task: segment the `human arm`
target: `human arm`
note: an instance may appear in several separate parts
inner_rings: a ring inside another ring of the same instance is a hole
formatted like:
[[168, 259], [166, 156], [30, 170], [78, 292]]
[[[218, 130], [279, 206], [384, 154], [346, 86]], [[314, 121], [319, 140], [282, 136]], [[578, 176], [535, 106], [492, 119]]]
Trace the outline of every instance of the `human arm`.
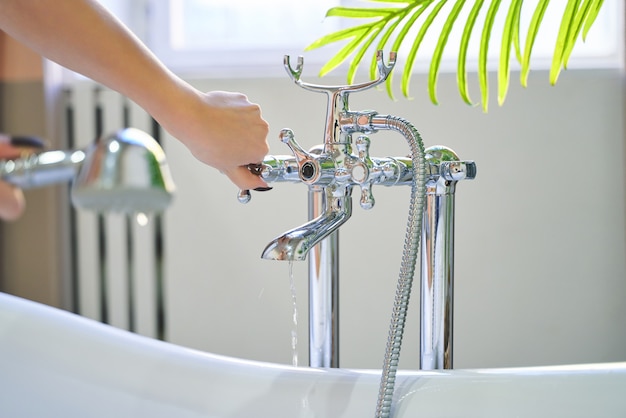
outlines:
[[204, 93], [197, 90], [171, 72], [118, 20], [93, 0], [0, 0], [0, 28], [47, 58], [109, 87], [130, 98], [152, 115], [170, 134], [185, 144], [197, 159], [220, 170], [242, 189], [251, 189], [268, 186], [261, 178], [250, 173], [244, 165], [261, 161], [268, 151], [267, 136], [269, 128], [258, 105], [251, 103], [244, 94], [217, 91]]

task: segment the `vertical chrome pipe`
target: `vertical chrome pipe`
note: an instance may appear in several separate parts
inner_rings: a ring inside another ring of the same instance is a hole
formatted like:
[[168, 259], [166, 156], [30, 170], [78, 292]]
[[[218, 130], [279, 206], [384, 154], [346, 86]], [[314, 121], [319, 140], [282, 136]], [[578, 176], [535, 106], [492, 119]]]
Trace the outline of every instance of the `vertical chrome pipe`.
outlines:
[[[338, 312], [339, 302], [339, 250], [338, 229], [312, 248], [309, 253], [309, 366], [320, 368], [339, 368], [339, 316]], [[324, 189], [320, 187], [309, 187], [309, 220], [315, 219], [324, 213], [327, 199]]]
[[[426, 162], [430, 165], [432, 174], [426, 185], [426, 204], [423, 222], [421, 250], [421, 325], [420, 329], [421, 339], [420, 368], [424, 370], [445, 369], [453, 369], [453, 298], [454, 276], [454, 223], [455, 201], [456, 178], [460, 179], [464, 176], [455, 177], [455, 173], [450, 174], [449, 169], [444, 176], [442, 168], [450, 168], [450, 162], [459, 160], [452, 150], [444, 147], [431, 147], [426, 150]], [[476, 172], [472, 162], [471, 173], [467, 178], [473, 178]]]
[[447, 186], [438, 181], [427, 187], [426, 209], [423, 224], [422, 244], [421, 291], [421, 346], [420, 369], [424, 370], [445, 369], [452, 369], [453, 318], [454, 242], [454, 182]]

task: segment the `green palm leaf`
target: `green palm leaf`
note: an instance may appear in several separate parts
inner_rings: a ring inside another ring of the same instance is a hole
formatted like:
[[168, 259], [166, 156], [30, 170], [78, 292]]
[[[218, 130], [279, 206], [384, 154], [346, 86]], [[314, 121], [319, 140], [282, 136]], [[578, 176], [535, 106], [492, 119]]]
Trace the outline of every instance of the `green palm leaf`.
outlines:
[[[389, 25], [381, 37], [377, 45], [376, 50], [383, 50], [386, 44], [394, 32], [397, 27], [402, 21], [401, 19], [397, 18]], [[376, 55], [374, 54], [372, 57], [370, 64], [370, 78], [374, 79], [376, 76], [378, 66], [377, 65]]]
[[363, 32], [368, 30], [371, 25], [367, 24], [357, 26], [334, 32], [321, 38], [320, 38], [307, 47], [306, 50], [310, 50], [331, 44], [345, 39], [352, 38], [359, 35]]
[[469, 96], [469, 93], [467, 81], [467, 71], [466, 69], [467, 53], [470, 38], [477, 18], [483, 4], [484, 0], [476, 0], [471, 10], [462, 34], [462, 38], [460, 42], [458, 65], [457, 66], [457, 83], [461, 97], [468, 105], [473, 105], [473, 103]]
[[323, 76], [327, 74], [337, 67], [343, 62], [353, 53], [360, 44], [363, 39], [367, 36], [368, 30], [363, 31], [345, 46], [330, 60], [324, 65], [320, 71], [320, 76]]
[[592, 5], [591, 10], [585, 21], [582, 39], [585, 40], [587, 35], [597, 16], [603, 4], [604, 0], [594, 0]]
[[481, 38], [479, 56], [478, 68], [479, 84], [481, 92], [482, 106], [485, 113], [488, 109], [488, 94], [489, 90], [488, 85], [488, 74], [487, 63], [489, 44], [492, 29], [501, 0], [493, 0], [490, 5], [486, 16]]
[[530, 69], [530, 59], [533, 46], [541, 23], [550, 0], [540, 0], [536, 8], [530, 23], [526, 38], [526, 42], [521, 64], [521, 68], [520, 81], [522, 86], [527, 87], [527, 80]]
[[[448, 0], [367, 0], [373, 7], [335, 7], [328, 10], [326, 16], [348, 19], [366, 19], [366, 23], [331, 33], [318, 39], [308, 46], [306, 50], [319, 48], [339, 42], [346, 42], [327, 62], [320, 71], [320, 76], [326, 75], [344, 62], [350, 60], [347, 77], [350, 84], [354, 81], [359, 65], [373, 46], [378, 50], [385, 49], [390, 42], [392, 51], [397, 51], [406, 44], [408, 50], [402, 70], [401, 89], [403, 96], [408, 97], [411, 78], [416, 59], [425, 38], [432, 30], [434, 24]], [[443, 51], [447, 44], [449, 37], [463, 10], [469, 4], [471, 8], [463, 27], [459, 48], [457, 67], [457, 82], [461, 98], [468, 104], [474, 104], [470, 98], [467, 77], [467, 53], [473, 32], [484, 5], [488, 5], [479, 41], [478, 82], [481, 94], [481, 103], [484, 111], [488, 110], [489, 87], [488, 82], [488, 59], [489, 43], [501, 0], [476, 0], [469, 2], [462, 0], [455, 0], [445, 19], [430, 61], [428, 77], [428, 89], [430, 100], [437, 104], [437, 83]], [[498, 104], [504, 104], [510, 81], [510, 63], [512, 49], [520, 66], [520, 84], [527, 86], [532, 50], [550, 0], [539, 0], [526, 30], [523, 48], [520, 37], [522, 31], [520, 18], [524, 0], [510, 0], [503, 30], [498, 63]], [[593, 25], [603, 4], [604, 0], [567, 0], [557, 36], [550, 72], [550, 82], [555, 84], [562, 69], [566, 69], [573, 49], [578, 39], [585, 40], [590, 29]], [[392, 74], [386, 79], [386, 89], [389, 96], [393, 99]], [[370, 77], [375, 78], [376, 61], [372, 58], [369, 68]]]
[[562, 68], [563, 68], [563, 61], [564, 53], [571, 35], [575, 12], [579, 5], [579, 0], [572, 0], [567, 3], [560, 27], [553, 55], [552, 63], [550, 71], [550, 83], [555, 84]]
[[419, 47], [432, 23], [441, 9], [445, 4], [447, 0], [441, 0], [432, 10], [420, 28], [407, 57], [405, 66], [402, 77], [401, 89], [404, 96], [409, 98], [409, 93], [408, 93], [411, 75], [415, 60]]
[[513, 38], [512, 38], [517, 60], [520, 64], [522, 60], [522, 53], [520, 41], [520, 31], [521, 11], [521, 7], [524, 0], [521, 0], [519, 6], [519, 11], [514, 17], [512, 24]]
[[361, 47], [356, 53], [353, 60], [351, 62], [347, 75], [347, 80], [348, 84], [353, 84], [359, 64], [363, 58], [365, 54], [378, 35], [382, 29], [382, 27], [374, 26], [367, 32], [368, 39], [361, 43]]
[[464, 0], [457, 0], [444, 24], [441, 35], [438, 41], [434, 51], [429, 72], [429, 83], [428, 81], [430, 100], [437, 105], [436, 91], [439, 69], [444, 48], [447, 43], [450, 32], [451, 33], [453, 25], [466, 1]]
[[[413, 11], [410, 17], [406, 20], [406, 24], [401, 28], [392, 46], [391, 51], [398, 51], [410, 29], [420, 17], [427, 8], [432, 2], [427, 2], [420, 7]], [[387, 77], [386, 83], [386, 88], [388, 93], [391, 98], [393, 98], [392, 88], [393, 72]], [[375, 61], [373, 61], [372, 66], [376, 66]]]
[[501, 106], [503, 104], [508, 90], [510, 73], [510, 56], [511, 46], [515, 44], [515, 29], [520, 19], [522, 0], [513, 0], [510, 5], [504, 27], [501, 46], [500, 58], [498, 76], [498, 102]]
[[329, 17], [333, 16], [338, 17], [361, 18], [369, 18], [384, 17], [394, 13], [398, 9], [388, 8], [359, 8], [339, 7], [335, 7], [328, 10], [326, 16]]

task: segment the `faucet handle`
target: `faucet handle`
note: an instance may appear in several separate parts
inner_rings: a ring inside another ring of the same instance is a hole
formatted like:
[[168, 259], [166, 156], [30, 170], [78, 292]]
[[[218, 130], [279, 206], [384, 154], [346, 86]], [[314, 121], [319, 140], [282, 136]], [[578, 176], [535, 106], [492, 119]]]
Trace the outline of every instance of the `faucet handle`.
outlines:
[[431, 173], [431, 177], [440, 177], [446, 181], [473, 180], [476, 176], [476, 165], [474, 161], [461, 161], [456, 153], [448, 147], [438, 145], [429, 147], [425, 150], [426, 156], [426, 160], [429, 164]]
[[447, 181], [457, 181], [466, 179], [470, 180], [476, 178], [476, 165], [474, 161], [452, 161], [448, 162], [442, 162], [440, 166], [440, 175], [444, 177]]
[[366, 210], [372, 209], [375, 203], [374, 197], [371, 191], [372, 183], [361, 184], [361, 194], [359, 202], [361, 207]]
[[295, 137], [294, 133], [291, 129], [285, 128], [280, 131], [279, 137], [280, 141], [288, 146], [296, 158], [298, 162], [312, 158], [311, 154], [307, 152], [295, 141]]
[[[248, 164], [246, 167], [251, 173], [258, 176], [265, 177], [267, 172], [272, 168], [263, 163], [258, 163], [256, 164]], [[240, 203], [244, 204], [248, 203], [251, 199], [251, 195], [250, 190], [244, 189], [240, 189], [238, 193], [237, 198]]]
[[328, 184], [334, 180], [335, 164], [332, 158], [322, 152], [307, 152], [295, 141], [293, 130], [285, 128], [281, 130], [279, 137], [281, 141], [287, 145], [294, 155], [298, 166], [298, 171], [301, 181], [307, 184]]
[[251, 199], [251, 195], [250, 190], [246, 189], [240, 189], [238, 193], [237, 198], [240, 203], [244, 204], [248, 203]]
[[360, 205], [363, 209], [368, 210], [374, 207], [375, 200], [371, 190], [374, 182], [383, 174], [382, 168], [376, 165], [370, 157], [369, 149], [371, 142], [368, 136], [364, 135], [360, 135], [355, 142], [358, 157], [354, 161], [351, 168], [351, 178], [353, 182], [360, 186], [361, 190]]
[[309, 181], [315, 178], [318, 174], [318, 168], [315, 163], [315, 157], [311, 154], [305, 151], [295, 140], [294, 133], [291, 129], [285, 128], [280, 131], [279, 137], [280, 141], [287, 145], [294, 155], [298, 164], [300, 176], [303, 181]]

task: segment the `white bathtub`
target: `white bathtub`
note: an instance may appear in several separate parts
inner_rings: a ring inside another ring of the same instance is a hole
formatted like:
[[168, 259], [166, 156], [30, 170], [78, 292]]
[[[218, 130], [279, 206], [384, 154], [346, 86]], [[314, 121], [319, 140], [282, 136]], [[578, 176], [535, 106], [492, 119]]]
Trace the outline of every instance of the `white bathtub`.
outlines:
[[[0, 418], [57, 417], [139, 417], [304, 418], [374, 417], [380, 377], [377, 371], [343, 370], [318, 370], [247, 361], [209, 354], [146, 338], [59, 310], [0, 293]], [[603, 364], [551, 367], [433, 372], [406, 371], [398, 375], [393, 417], [626, 417], [626, 363]]]

